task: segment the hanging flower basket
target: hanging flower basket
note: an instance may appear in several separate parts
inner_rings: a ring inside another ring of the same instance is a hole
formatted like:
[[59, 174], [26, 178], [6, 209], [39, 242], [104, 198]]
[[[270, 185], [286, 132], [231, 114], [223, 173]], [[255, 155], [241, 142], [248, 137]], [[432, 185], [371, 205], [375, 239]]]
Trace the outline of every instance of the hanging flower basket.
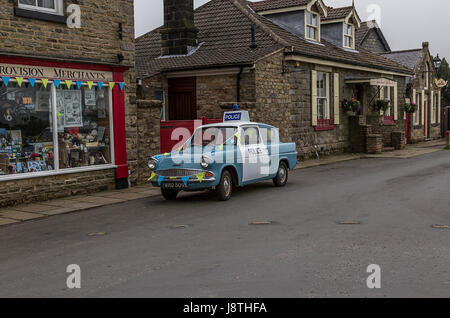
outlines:
[[412, 103], [407, 104], [406, 103], [404, 108], [406, 113], [412, 114], [416, 112], [417, 110], [417, 106], [414, 102], [410, 102]]
[[381, 100], [381, 99], [375, 102], [373, 106], [374, 111], [378, 113], [382, 111], [385, 113], [390, 107], [390, 102], [385, 100]]
[[353, 114], [353, 115], [360, 110], [360, 101], [359, 101], [354, 98], [349, 99], [351, 100], [344, 99], [342, 104], [344, 111], [345, 111], [349, 114]]

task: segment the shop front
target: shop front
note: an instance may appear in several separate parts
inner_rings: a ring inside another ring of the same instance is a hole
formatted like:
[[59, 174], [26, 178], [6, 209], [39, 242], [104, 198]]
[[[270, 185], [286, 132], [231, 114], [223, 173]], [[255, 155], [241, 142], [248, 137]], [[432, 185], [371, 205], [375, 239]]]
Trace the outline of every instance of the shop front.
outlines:
[[[45, 184], [45, 178], [64, 175], [79, 174], [105, 170], [114, 171], [116, 188], [128, 187], [128, 169], [126, 153], [125, 127], [124, 90], [125, 83], [123, 74], [128, 68], [109, 65], [95, 65], [80, 63], [57, 62], [46, 60], [33, 60], [22, 58], [0, 57], [0, 183], [9, 181], [40, 178], [40, 184]], [[79, 183], [80, 188], [88, 185], [89, 181]], [[36, 195], [28, 188], [29, 195]], [[63, 177], [60, 182], [67, 183]]]

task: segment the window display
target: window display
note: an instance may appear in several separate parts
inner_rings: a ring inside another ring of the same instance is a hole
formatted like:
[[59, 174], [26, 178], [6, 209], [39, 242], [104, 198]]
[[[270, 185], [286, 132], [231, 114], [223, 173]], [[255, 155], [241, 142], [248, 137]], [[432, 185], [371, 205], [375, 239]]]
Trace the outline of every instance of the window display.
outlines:
[[58, 127], [59, 165], [60, 169], [106, 164], [111, 163], [110, 134], [109, 103], [109, 92], [107, 88], [91, 87], [83, 86], [79, 89], [74, 85], [69, 89], [56, 89], [56, 96]]
[[54, 170], [54, 150], [53, 135], [51, 127], [51, 120], [52, 115], [51, 102], [51, 84], [44, 85], [40, 82], [31, 83], [27, 81], [20, 83], [11, 81], [7, 87], [3, 83], [0, 88], [0, 175], [7, 175]]

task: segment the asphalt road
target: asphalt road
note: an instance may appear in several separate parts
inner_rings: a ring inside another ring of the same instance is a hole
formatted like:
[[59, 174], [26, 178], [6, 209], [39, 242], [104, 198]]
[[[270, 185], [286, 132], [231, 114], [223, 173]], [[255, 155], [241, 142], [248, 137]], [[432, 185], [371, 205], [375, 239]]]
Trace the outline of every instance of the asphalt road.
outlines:
[[[413, 159], [364, 159], [292, 172], [287, 188], [275, 188], [268, 182], [240, 189], [229, 202], [217, 202], [207, 193], [183, 194], [177, 202], [166, 202], [159, 196], [0, 228], [0, 297], [302, 297], [450, 297], [450, 229], [433, 229], [433, 224], [450, 225], [450, 152], [442, 151]], [[80, 264], [82, 289], [71, 290], [66, 287], [66, 267], [70, 264]], [[381, 289], [368, 289], [366, 285], [368, 264], [381, 265]], [[256, 221], [273, 221], [272, 225], [248, 225]], [[353, 225], [340, 225], [340, 221], [361, 222]], [[107, 235], [88, 236], [99, 231]]]

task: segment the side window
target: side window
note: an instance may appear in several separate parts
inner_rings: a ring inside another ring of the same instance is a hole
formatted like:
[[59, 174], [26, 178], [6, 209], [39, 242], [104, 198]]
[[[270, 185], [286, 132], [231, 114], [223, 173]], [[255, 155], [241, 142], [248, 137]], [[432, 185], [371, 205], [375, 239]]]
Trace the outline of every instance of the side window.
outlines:
[[251, 126], [253, 127], [244, 127], [243, 130], [243, 137], [244, 145], [248, 146], [249, 145], [255, 145], [260, 144], [261, 140], [260, 141], [259, 131], [257, 127]]
[[62, 0], [19, 0], [18, 3], [19, 8], [34, 11], [42, 12], [46, 13], [62, 15], [63, 13], [63, 4]]
[[274, 127], [264, 126], [260, 126], [260, 132], [262, 140], [262, 141], [265, 145], [269, 145], [273, 143], [273, 141], [277, 140], [277, 135], [278, 135], [277, 131]]

